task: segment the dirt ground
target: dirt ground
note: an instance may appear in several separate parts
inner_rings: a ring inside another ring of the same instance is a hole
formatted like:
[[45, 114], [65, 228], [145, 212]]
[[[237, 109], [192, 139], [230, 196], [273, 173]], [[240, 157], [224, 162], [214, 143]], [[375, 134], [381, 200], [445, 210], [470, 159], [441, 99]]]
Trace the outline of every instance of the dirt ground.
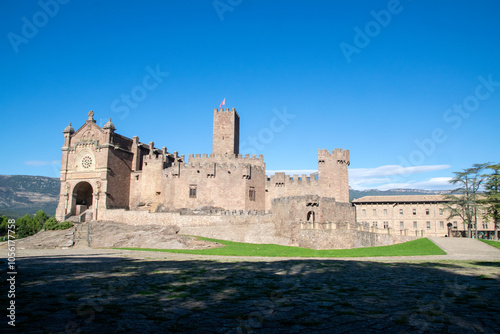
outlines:
[[[31, 333], [308, 333], [422, 333], [427, 332], [460, 333], [497, 333], [500, 326], [500, 262], [482, 257], [466, 260], [456, 260], [447, 256], [341, 259], [296, 259], [208, 256], [85, 248], [64, 249], [26, 249], [17, 251], [16, 302], [16, 332]], [[15, 332], [4, 322], [2, 332]], [[7, 305], [6, 294], [2, 293], [2, 305]], [[2, 292], [8, 288], [3, 279]]]

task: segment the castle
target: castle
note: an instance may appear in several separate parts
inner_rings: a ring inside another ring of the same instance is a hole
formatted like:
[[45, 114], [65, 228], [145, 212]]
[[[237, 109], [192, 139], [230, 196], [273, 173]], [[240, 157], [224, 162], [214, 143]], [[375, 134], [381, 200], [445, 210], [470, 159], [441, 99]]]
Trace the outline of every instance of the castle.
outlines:
[[[111, 119], [102, 127], [97, 125], [91, 110], [86, 121], [76, 132], [69, 124], [64, 130], [64, 144], [62, 148], [61, 183], [60, 198], [56, 213], [57, 220], [92, 221], [117, 221], [135, 225], [144, 224], [178, 225], [181, 233], [239, 241], [286, 244], [315, 248], [331, 248], [336, 243], [341, 243], [337, 248], [359, 246], [359, 235], [348, 238], [337, 230], [355, 227], [355, 209], [349, 202], [348, 169], [350, 162], [349, 150], [318, 150], [318, 172], [312, 175], [290, 176], [280, 172], [267, 177], [263, 156], [242, 155], [239, 151], [240, 119], [236, 109], [213, 109], [213, 145], [211, 154], [181, 155], [169, 152], [166, 147], [156, 148], [153, 142], [146, 144], [140, 142], [138, 137], [128, 138], [117, 133]], [[393, 243], [395, 238], [389, 238], [385, 243]], [[345, 244], [347, 239], [351, 240], [351, 244]]]
[[111, 119], [102, 128], [97, 125], [91, 111], [85, 124], [76, 131], [69, 125], [64, 131], [64, 141], [61, 174], [61, 197], [57, 211], [57, 218], [61, 220], [70, 215], [78, 215], [90, 208], [93, 219], [98, 219], [103, 210], [121, 208], [132, 210], [145, 206], [163, 211], [209, 208], [225, 210], [245, 210], [272, 211], [272, 199], [291, 196], [316, 195], [335, 198], [337, 202], [349, 203], [348, 180], [349, 150], [336, 150], [330, 153], [326, 150], [318, 150], [318, 175], [305, 175], [289, 177], [283, 173], [277, 173], [267, 178], [262, 155], [252, 156], [239, 154], [239, 114], [233, 109], [214, 109], [212, 154], [190, 154], [187, 159], [177, 152], [169, 153], [166, 147], [159, 149], [155, 147], [153, 142], [146, 144], [139, 142], [139, 137], [127, 138], [116, 133]]

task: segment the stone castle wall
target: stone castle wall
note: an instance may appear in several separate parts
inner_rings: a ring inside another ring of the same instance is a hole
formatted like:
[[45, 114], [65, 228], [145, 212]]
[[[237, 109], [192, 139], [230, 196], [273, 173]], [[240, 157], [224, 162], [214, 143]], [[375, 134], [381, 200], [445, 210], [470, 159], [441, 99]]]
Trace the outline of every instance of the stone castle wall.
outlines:
[[294, 196], [279, 198], [273, 200], [273, 209], [272, 214], [276, 232], [277, 235], [282, 236], [289, 239], [291, 245], [299, 245], [299, 231], [307, 226], [317, 229], [324, 224], [333, 224], [337, 225], [355, 222], [355, 215], [354, 208], [348, 203], [337, 203], [334, 198], [327, 198], [316, 195], [309, 195], [305, 196]]
[[383, 246], [406, 242], [417, 239], [418, 237], [395, 235], [383, 234], [354, 230], [317, 230], [303, 229], [299, 231], [298, 240], [298, 246], [301, 247], [315, 249], [345, 249], [365, 247]]
[[258, 158], [235, 157], [223, 159], [219, 156], [191, 157], [187, 163], [181, 162], [175, 162], [166, 168], [165, 159], [161, 155], [145, 156], [142, 170], [131, 174], [131, 195], [130, 201], [132, 209], [147, 203], [161, 204], [165, 210], [174, 210], [185, 208], [192, 209], [206, 207], [222, 208], [228, 210], [264, 210], [265, 206], [264, 200], [265, 186], [265, 166], [262, 161], [262, 157]]
[[[389, 245], [417, 239], [417, 237], [396, 235], [391, 235], [384, 231], [384, 233], [375, 233], [364, 231], [344, 229], [322, 229], [323, 224], [311, 225], [305, 228], [307, 224], [296, 223], [292, 220], [280, 219], [279, 215], [250, 211], [223, 211], [219, 210], [195, 212], [191, 210], [184, 214], [180, 212], [165, 212], [151, 213], [147, 211], [131, 211], [120, 209], [107, 210], [101, 220], [126, 223], [132, 225], [148, 225], [179, 226], [179, 234], [194, 235], [225, 240], [250, 243], [268, 243], [281, 245], [296, 246], [315, 249], [336, 249], [366, 247]], [[336, 226], [343, 226], [339, 222]]]
[[283, 245], [288, 245], [290, 240], [276, 235], [271, 215], [246, 211], [213, 211], [217, 213], [189, 214], [183, 214], [179, 212], [165, 212], [151, 213], [147, 211], [131, 211], [120, 209], [114, 210], [107, 210], [101, 220], [113, 221], [125, 223], [132, 225], [161, 225], [165, 226], [176, 225], [180, 227], [179, 234], [193, 235], [240, 242], [255, 243], [271, 243]]

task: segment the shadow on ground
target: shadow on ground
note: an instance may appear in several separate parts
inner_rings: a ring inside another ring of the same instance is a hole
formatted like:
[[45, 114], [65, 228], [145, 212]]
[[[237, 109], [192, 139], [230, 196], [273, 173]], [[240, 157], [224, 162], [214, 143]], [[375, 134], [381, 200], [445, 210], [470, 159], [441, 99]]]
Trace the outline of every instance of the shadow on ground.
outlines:
[[[261, 262], [226, 262], [207, 260], [171, 261], [166, 253], [164, 259], [142, 260], [118, 257], [67, 256], [22, 258], [18, 269], [16, 299], [17, 314], [16, 331], [27, 333], [213, 333], [318, 333], [371, 332], [375, 333], [450, 332], [496, 332], [500, 326], [500, 291], [498, 263], [480, 262], [382, 262], [327, 260], [296, 260]], [[4, 279], [2, 291], [6, 291], [7, 287]]]

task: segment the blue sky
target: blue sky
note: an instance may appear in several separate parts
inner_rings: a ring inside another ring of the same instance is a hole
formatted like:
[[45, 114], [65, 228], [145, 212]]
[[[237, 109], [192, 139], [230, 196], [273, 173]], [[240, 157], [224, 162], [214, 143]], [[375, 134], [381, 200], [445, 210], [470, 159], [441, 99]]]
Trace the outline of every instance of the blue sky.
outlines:
[[211, 153], [212, 111], [226, 97], [226, 107], [237, 109], [241, 119], [241, 153], [263, 154], [268, 170], [314, 171], [317, 167], [317, 149], [349, 148], [351, 155], [351, 186], [356, 189], [393, 188], [449, 189], [447, 182], [452, 173], [482, 162], [499, 162], [498, 127], [500, 116], [500, 19], [500, 1], [272, 1], [231, 0], [185, 1], [42, 1], [3, 1], [0, 6], [0, 86], [1, 123], [0, 174], [43, 175], [57, 177], [63, 141], [62, 131], [70, 121], [76, 129], [86, 121], [88, 110], [93, 110], [98, 124], [103, 124], [111, 117], [119, 133], [130, 137], [137, 134], [142, 142], [154, 141], [156, 146], [182, 153]]

